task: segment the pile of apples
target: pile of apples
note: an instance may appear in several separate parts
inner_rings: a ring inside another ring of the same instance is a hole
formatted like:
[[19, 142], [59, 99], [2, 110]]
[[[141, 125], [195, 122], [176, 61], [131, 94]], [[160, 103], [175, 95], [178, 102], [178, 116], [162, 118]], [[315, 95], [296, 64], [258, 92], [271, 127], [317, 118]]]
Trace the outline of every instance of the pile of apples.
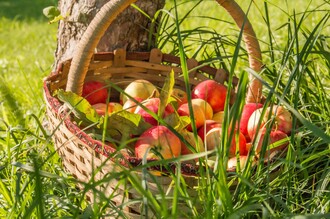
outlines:
[[[103, 82], [91, 81], [84, 84], [82, 96], [90, 103], [99, 115], [105, 115], [106, 111], [109, 115], [122, 110], [135, 114], [140, 114], [144, 121], [150, 124], [149, 128], [143, 131], [142, 135], [134, 136], [136, 140], [134, 143], [134, 153], [137, 158], [156, 159], [167, 159], [197, 152], [209, 151], [219, 147], [221, 140], [224, 108], [227, 92], [227, 87], [211, 79], [206, 80], [201, 82], [192, 88], [191, 93], [191, 105], [194, 112], [190, 112], [187, 95], [186, 91], [178, 88], [172, 88], [171, 97], [175, 100], [166, 105], [163, 112], [159, 112], [159, 107], [161, 102], [159, 89], [149, 81], [140, 79], [133, 81], [128, 85], [120, 95], [119, 101], [115, 102], [108, 102], [108, 107], [106, 104], [108, 96], [108, 90]], [[228, 168], [236, 165], [236, 151], [239, 151], [239, 155], [243, 164], [246, 157], [251, 150], [251, 145], [255, 144], [254, 153], [260, 153], [264, 139], [267, 135], [267, 145], [270, 146], [279, 140], [287, 138], [290, 133], [292, 126], [292, 118], [290, 112], [283, 107], [278, 105], [266, 108], [263, 113], [263, 105], [259, 103], [245, 103], [239, 123], [233, 126], [235, 134], [230, 142], [229, 155], [230, 159], [228, 164]], [[165, 120], [175, 115], [179, 117], [194, 118], [192, 123], [190, 119], [185, 126], [178, 129], [176, 135], [169, 127], [159, 124], [152, 114], [159, 115]], [[276, 119], [271, 128], [271, 132], [266, 135], [266, 128], [270, 122], [270, 118]], [[279, 150], [287, 146], [288, 142], [285, 142], [275, 148], [270, 147], [269, 151], [274, 150]], [[193, 132], [193, 125], [197, 131], [197, 139]], [[178, 137], [178, 132], [182, 137]]]

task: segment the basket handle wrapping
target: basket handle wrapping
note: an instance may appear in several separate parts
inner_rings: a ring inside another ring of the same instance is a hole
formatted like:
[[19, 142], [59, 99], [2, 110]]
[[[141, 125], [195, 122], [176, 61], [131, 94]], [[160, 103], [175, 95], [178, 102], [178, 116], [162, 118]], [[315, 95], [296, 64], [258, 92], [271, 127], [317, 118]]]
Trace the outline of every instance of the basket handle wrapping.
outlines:
[[[89, 65], [97, 45], [107, 29], [110, 25], [121, 12], [131, 4], [137, 0], [112, 0], [103, 5], [102, 7], [88, 26], [80, 41], [72, 59], [71, 66], [69, 71], [66, 89], [67, 91], [71, 91], [79, 95], [82, 95], [82, 89]], [[245, 14], [238, 4], [233, 0], [215, 0], [224, 8], [225, 8], [234, 20], [239, 28], [243, 28], [243, 37], [249, 57], [250, 66], [254, 71], [259, 72], [262, 67], [261, 53], [259, 44], [252, 26]], [[250, 83], [246, 99], [246, 102], [260, 102], [262, 95], [262, 85], [259, 80], [250, 75]]]

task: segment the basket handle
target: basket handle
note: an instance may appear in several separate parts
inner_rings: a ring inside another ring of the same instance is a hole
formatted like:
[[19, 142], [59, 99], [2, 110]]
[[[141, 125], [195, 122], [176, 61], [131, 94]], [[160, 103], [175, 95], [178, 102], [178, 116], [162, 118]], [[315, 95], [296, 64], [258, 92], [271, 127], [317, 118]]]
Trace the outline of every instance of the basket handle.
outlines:
[[[88, 26], [81, 39], [73, 56], [70, 69], [68, 75], [68, 79], [66, 89], [67, 91], [71, 91], [81, 96], [83, 84], [88, 70], [90, 60], [91, 60], [97, 45], [107, 29], [110, 25], [121, 12], [131, 4], [137, 0], [112, 0], [103, 5], [102, 7]], [[250, 66], [254, 71], [258, 72], [262, 69], [261, 53], [259, 44], [252, 26], [240, 6], [233, 0], [216, 0], [221, 6], [225, 8], [235, 21], [240, 29], [244, 24], [243, 37], [249, 56], [249, 60]], [[250, 75], [250, 84], [247, 95], [246, 102], [260, 102], [262, 94], [261, 89], [262, 89], [262, 85], [260, 81]]]

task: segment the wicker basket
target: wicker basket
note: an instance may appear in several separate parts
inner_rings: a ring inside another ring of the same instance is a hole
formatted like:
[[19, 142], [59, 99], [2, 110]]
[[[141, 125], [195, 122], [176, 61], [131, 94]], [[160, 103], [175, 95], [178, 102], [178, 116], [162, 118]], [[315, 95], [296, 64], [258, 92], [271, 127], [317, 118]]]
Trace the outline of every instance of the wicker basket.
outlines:
[[[58, 89], [65, 89], [81, 95], [84, 81], [93, 80], [110, 80], [114, 83], [120, 82], [123, 87], [135, 79], [146, 79], [161, 87], [168, 73], [173, 69], [175, 73], [175, 86], [185, 89], [185, 84], [181, 73], [180, 58], [169, 54], [163, 54], [159, 49], [154, 49], [149, 52], [127, 52], [123, 49], [112, 52], [93, 54], [94, 50], [105, 31], [118, 14], [131, 4], [135, 0], [113, 0], [104, 5], [88, 27], [81, 40], [72, 60], [63, 62], [57, 71], [50, 74], [44, 81], [44, 94], [47, 105], [47, 113], [55, 147], [62, 159], [65, 169], [82, 183], [88, 182], [92, 179], [96, 182], [114, 172], [119, 173], [137, 166], [141, 163], [139, 159], [122, 154], [120, 158], [114, 158], [116, 149], [92, 138], [74, 123], [66, 113], [61, 111], [62, 103], [52, 94]], [[98, 190], [113, 203], [113, 215], [134, 218], [144, 214], [139, 204], [130, 203], [129, 201], [140, 197], [138, 192], [126, 180], [123, 184], [119, 176], [99, 185]], [[244, 27], [243, 32], [243, 37], [249, 56], [250, 67], [258, 73], [261, 69], [262, 65], [259, 45], [252, 27], [244, 13], [234, 0], [218, 0], [219, 4], [227, 10], [240, 28]], [[212, 78], [223, 84], [227, 83], [228, 75], [226, 71], [221, 69], [216, 69], [210, 66], [194, 68], [200, 64], [195, 59], [187, 59], [189, 69], [196, 69], [190, 75], [190, 82], [192, 86], [205, 79]], [[187, 183], [190, 196], [195, 196], [197, 192], [192, 188], [197, 182], [198, 171], [195, 166], [188, 164], [181, 164], [180, 169], [182, 175]], [[172, 179], [164, 174], [159, 176], [147, 178], [148, 188], [153, 194], [159, 193], [159, 189], [170, 190]], [[247, 95], [247, 102], [261, 102], [261, 82], [250, 76], [250, 82]], [[120, 93], [114, 93], [111, 98], [118, 99]], [[161, 167], [155, 165], [151, 170], [159, 171]], [[233, 86], [237, 85], [238, 79], [234, 77]], [[90, 200], [94, 198], [92, 193], [87, 195]], [[142, 177], [140, 172], [136, 170], [136, 175]], [[230, 100], [234, 100], [234, 92]], [[173, 164], [173, 169], [177, 167]]]

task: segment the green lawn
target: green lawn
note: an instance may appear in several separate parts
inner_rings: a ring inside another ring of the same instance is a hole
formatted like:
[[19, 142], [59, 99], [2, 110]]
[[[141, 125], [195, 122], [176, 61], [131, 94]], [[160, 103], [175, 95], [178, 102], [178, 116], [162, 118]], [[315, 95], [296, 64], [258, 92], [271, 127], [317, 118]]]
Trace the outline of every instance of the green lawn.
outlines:
[[7, 0], [5, 0], [0, 2], [0, 13], [1, 17], [5, 17], [10, 19], [23, 20], [21, 21], [34, 20], [39, 20], [39, 22], [42, 18], [44, 22], [45, 19], [42, 13], [43, 8], [44, 8], [48, 6], [54, 6], [57, 4], [57, 0], [35, 0], [31, 1], [25, 0], [17, 0], [13, 1]]
[[[16, 90], [12, 93], [16, 99], [22, 99], [19, 103], [25, 110], [30, 109], [34, 111], [40, 108], [43, 104], [41, 85], [42, 85], [42, 79], [51, 71], [51, 64], [54, 60], [54, 56], [56, 37], [56, 25], [49, 25], [45, 22], [31, 21], [32, 22], [12, 21], [3, 18], [1, 21], [1, 29], [6, 31], [1, 31], [0, 40], [1, 46], [0, 51], [1, 57], [0, 61], [2, 70], [1, 79], [1, 83], [3, 83], [11, 90]], [[24, 96], [26, 98], [20, 98]]]
[[[4, 110], [4, 118], [12, 116], [13, 113], [17, 115], [22, 114], [18, 117], [24, 117], [30, 113], [36, 113], [42, 109], [44, 102], [42, 95], [42, 79], [49, 74], [54, 58], [54, 54], [56, 46], [56, 36], [57, 24], [49, 25], [46, 19], [42, 13], [43, 8], [50, 5], [54, 5], [55, 1], [34, 1], [18, 0], [16, 1], [0, 1], [0, 46], [1, 87], [6, 90], [13, 99], [18, 100], [13, 104], [14, 109]], [[3, 102], [3, 106], [10, 106]]]
[[[269, 168], [280, 168], [279, 174], [273, 179], [269, 178], [266, 167], [244, 170], [238, 174], [229, 176], [233, 180], [239, 180], [238, 186], [234, 190], [229, 190], [225, 181], [221, 179], [221, 171], [210, 175], [203, 175], [210, 184], [199, 185], [200, 199], [195, 201], [202, 210], [192, 209], [190, 213], [196, 218], [300, 218], [330, 218], [330, 204], [330, 21], [330, 3], [325, 0], [297, 1], [275, 0], [264, 1], [256, 0], [251, 6], [249, 16], [260, 42], [266, 67], [261, 76], [264, 83], [264, 94], [268, 101], [291, 106], [294, 114], [295, 133], [290, 139], [290, 144], [287, 155], [273, 164]], [[56, 4], [56, 0], [1, 0], [0, 5], [0, 218], [97, 218], [105, 213], [103, 208], [108, 204], [104, 199], [100, 205], [90, 205], [76, 187], [76, 181], [62, 169], [61, 160], [55, 152], [50, 136], [44, 132], [45, 106], [42, 90], [43, 78], [50, 73], [54, 59], [57, 25], [49, 23], [42, 13], [44, 7]], [[238, 55], [234, 53], [239, 31], [225, 12], [212, 1], [180, 1], [179, 16], [181, 34], [184, 38], [183, 44], [188, 55], [201, 60], [213, 60], [216, 67], [222, 57], [226, 57], [223, 64], [229, 69], [235, 65], [233, 73], [238, 76], [244, 74], [248, 65], [243, 43]], [[180, 55], [174, 19], [164, 14], [162, 29], [158, 45], [164, 51]], [[147, 191], [140, 191], [147, 199], [137, 200], [140, 205], [148, 201], [151, 209], [175, 203], [177, 196], [164, 198], [148, 197]], [[180, 213], [180, 209], [174, 210], [176, 206], [171, 206], [170, 211], [166, 208], [158, 213], [157, 217], [172, 218]], [[170, 14], [174, 16], [173, 1], [167, 1], [166, 8]], [[248, 10], [250, 1], [237, 0], [244, 10]], [[235, 111], [230, 119], [237, 119], [239, 112]], [[188, 194], [185, 204], [189, 206], [191, 200]], [[130, 178], [130, 173], [123, 173], [123, 177]], [[176, 176], [172, 176], [174, 182], [178, 182]], [[183, 196], [180, 189], [178, 197]], [[183, 19], [184, 15], [189, 13], [188, 17]], [[218, 163], [220, 170], [224, 167]]]

